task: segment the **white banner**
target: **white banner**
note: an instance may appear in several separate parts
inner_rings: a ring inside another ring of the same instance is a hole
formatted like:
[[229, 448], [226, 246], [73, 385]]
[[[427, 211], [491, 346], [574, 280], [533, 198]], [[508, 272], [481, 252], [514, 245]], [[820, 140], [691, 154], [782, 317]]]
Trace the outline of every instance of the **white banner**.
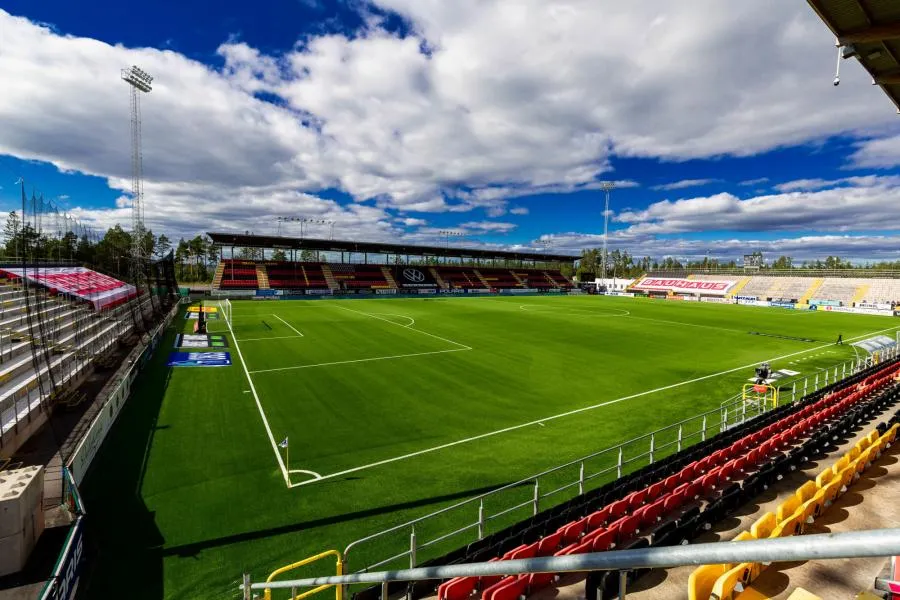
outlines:
[[856, 308], [852, 307], [825, 306], [819, 305], [816, 310], [820, 311], [870, 315], [875, 316], [894, 316], [894, 312], [889, 309]]
[[720, 280], [714, 281], [665, 278], [645, 277], [633, 286], [636, 289], [651, 291], [672, 291], [678, 293], [693, 293], [699, 295], [710, 295], [723, 296], [736, 284], [736, 280]]
[[732, 304], [735, 302], [731, 299], [727, 299], [722, 297], [702, 297], [701, 300], [702, 302], [713, 303], [728, 304]]
[[858, 302], [860, 303], [855, 303], [854, 307], [865, 309], [872, 309], [884, 311], [887, 310], [893, 310], [893, 309], [890, 303], [880, 303]]

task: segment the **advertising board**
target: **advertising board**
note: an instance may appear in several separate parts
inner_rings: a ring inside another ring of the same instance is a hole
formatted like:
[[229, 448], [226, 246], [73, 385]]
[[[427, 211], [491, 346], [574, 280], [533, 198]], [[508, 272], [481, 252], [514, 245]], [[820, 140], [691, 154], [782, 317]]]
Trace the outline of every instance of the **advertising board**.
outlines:
[[649, 291], [671, 291], [676, 293], [691, 292], [723, 296], [736, 284], [736, 280], [696, 280], [673, 278], [666, 278], [644, 277], [633, 286], [634, 288]]

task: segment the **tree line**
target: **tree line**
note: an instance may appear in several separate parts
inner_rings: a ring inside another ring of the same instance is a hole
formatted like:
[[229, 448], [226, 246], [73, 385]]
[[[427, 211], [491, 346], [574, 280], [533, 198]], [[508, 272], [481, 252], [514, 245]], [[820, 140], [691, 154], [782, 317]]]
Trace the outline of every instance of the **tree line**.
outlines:
[[[88, 265], [102, 272], [113, 274], [121, 278], [127, 278], [132, 249], [133, 233], [123, 230], [119, 224], [107, 230], [102, 237], [84, 235], [80, 237], [70, 231], [58, 237], [36, 230], [31, 222], [23, 223], [19, 212], [11, 211], [8, 215], [3, 231], [4, 243], [0, 248], [0, 258], [7, 260], [21, 260], [24, 250], [27, 260], [58, 261], [71, 261]], [[168, 236], [161, 234], [157, 236], [150, 229], [144, 233], [143, 245], [152, 258], [162, 258], [174, 249], [174, 258], [176, 265], [176, 276], [179, 281], [192, 282], [211, 281], [215, 266], [218, 261], [218, 249], [207, 237], [198, 235], [188, 240], [182, 238], [174, 245]]]

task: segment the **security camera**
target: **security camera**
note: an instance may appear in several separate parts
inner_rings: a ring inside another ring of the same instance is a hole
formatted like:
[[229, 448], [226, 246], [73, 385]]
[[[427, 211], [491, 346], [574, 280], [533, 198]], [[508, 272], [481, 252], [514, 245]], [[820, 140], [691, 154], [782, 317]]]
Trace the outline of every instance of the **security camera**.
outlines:
[[841, 78], [837, 77], [833, 80], [833, 85], [835, 86], [839, 86], [840, 84], [840, 79]]

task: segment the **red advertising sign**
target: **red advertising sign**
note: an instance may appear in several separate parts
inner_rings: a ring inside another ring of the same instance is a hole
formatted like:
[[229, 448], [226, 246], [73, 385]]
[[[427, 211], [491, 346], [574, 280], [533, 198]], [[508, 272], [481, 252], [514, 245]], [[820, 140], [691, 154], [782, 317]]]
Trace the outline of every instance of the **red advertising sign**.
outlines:
[[735, 285], [736, 281], [722, 280], [712, 281], [681, 279], [645, 277], [632, 287], [639, 289], [653, 291], [693, 292], [697, 294], [718, 295], [725, 295], [729, 289]]

